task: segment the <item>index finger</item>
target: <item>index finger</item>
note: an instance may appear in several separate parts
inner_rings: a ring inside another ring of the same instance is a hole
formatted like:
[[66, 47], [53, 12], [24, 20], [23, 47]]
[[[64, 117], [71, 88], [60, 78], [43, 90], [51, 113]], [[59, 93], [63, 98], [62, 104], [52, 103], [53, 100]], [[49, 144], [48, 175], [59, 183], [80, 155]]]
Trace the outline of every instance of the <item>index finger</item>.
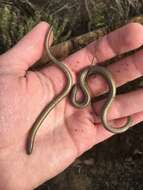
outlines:
[[135, 23], [130, 23], [110, 33], [96, 41], [93, 42], [84, 48], [73, 54], [67, 58], [66, 57], [65, 61], [74, 72], [76, 72], [87, 66], [91, 64], [93, 57], [95, 58], [95, 63], [98, 64], [103, 62], [116, 56], [130, 51], [139, 48], [143, 43], [143, 27], [141, 24]]

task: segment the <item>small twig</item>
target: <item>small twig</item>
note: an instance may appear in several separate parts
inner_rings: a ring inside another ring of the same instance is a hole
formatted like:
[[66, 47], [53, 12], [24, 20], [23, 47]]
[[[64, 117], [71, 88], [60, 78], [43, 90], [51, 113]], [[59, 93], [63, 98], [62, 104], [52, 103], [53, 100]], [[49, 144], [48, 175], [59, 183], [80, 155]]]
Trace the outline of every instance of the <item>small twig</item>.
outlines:
[[87, 12], [89, 19], [88, 27], [88, 31], [92, 30], [91, 29], [91, 24], [92, 16], [91, 12], [89, 8], [88, 0], [84, 0], [85, 4], [85, 8]]
[[51, 16], [55, 15], [60, 12], [64, 10], [65, 9], [69, 9], [67, 10], [74, 8], [76, 5], [76, 3], [70, 6], [67, 4], [66, 4], [63, 6], [57, 9], [57, 10], [50, 14], [53, 15]]

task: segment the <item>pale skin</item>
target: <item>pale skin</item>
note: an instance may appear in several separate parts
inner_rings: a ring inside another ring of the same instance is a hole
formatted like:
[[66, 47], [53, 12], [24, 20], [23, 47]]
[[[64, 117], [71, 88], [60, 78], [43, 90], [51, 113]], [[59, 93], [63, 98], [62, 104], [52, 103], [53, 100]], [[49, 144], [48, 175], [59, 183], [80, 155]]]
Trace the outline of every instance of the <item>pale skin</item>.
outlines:
[[[36, 137], [36, 141], [32, 155], [27, 155], [25, 149], [28, 132], [38, 115], [47, 103], [64, 87], [65, 83], [63, 74], [55, 67], [47, 67], [35, 72], [27, 71], [29, 67], [33, 65], [43, 54], [45, 37], [49, 27], [47, 23], [41, 22], [15, 46], [4, 54], [0, 55], [0, 190], [31, 190], [60, 173], [70, 165], [75, 159], [98, 143], [112, 136], [112, 134], [103, 128], [97, 115], [101, 108], [102, 102], [96, 103], [93, 108], [89, 107], [85, 109], [76, 109], [70, 105], [68, 98], [66, 98], [50, 113]], [[91, 64], [92, 57], [95, 56], [95, 63], [100, 65], [105, 61], [117, 55], [136, 49], [143, 45], [143, 26], [136, 23], [131, 23], [113, 32], [70, 56], [63, 61], [67, 64], [73, 75], [74, 81], [76, 81], [76, 73], [84, 67]], [[116, 127], [120, 127], [126, 120], [127, 116], [132, 115], [133, 126], [143, 120], [143, 90], [141, 89], [117, 96], [109, 112], [109, 118]], [[107, 67], [112, 74], [117, 86], [119, 86], [135, 79], [143, 75], [143, 50], [139, 50], [138, 52]], [[103, 93], [106, 89], [106, 82], [100, 77], [93, 77], [89, 83], [92, 95], [98, 95]]]

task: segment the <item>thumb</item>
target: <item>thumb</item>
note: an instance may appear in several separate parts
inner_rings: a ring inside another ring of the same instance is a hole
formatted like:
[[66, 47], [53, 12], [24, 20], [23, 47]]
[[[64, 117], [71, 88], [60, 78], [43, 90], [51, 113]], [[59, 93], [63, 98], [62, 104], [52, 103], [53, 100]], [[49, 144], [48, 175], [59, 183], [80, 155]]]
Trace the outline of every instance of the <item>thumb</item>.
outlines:
[[33, 28], [31, 32], [30, 32], [24, 37], [12, 48], [5, 53], [0, 56], [0, 68], [8, 69], [11, 71], [25, 71], [37, 61], [39, 60], [42, 55], [44, 48], [45, 38], [48, 31], [49, 26], [48, 23], [44, 22], [42, 22], [37, 25], [37, 26]]

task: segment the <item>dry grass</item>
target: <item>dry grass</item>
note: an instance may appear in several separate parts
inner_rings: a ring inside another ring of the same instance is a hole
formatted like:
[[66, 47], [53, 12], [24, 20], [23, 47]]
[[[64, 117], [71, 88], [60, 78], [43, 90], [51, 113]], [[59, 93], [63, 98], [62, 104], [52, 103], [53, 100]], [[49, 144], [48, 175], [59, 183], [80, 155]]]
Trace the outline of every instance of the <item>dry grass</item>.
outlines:
[[28, 32], [33, 26], [41, 20], [47, 21], [53, 25], [55, 30], [56, 42], [64, 41], [72, 36], [79, 35], [86, 32], [102, 27], [106, 27], [109, 31], [114, 29], [128, 22], [131, 17], [143, 14], [143, 0], [81, 0], [52, 0], [54, 1], [47, 0], [42, 8], [38, 8], [32, 4], [27, 0], [1, 0], [0, 9], [0, 53], [5, 51], [12, 46]]
[[128, 22], [129, 19], [135, 16], [137, 16], [143, 14], [143, 0], [107, 0], [107, 1], [105, 0], [106, 4], [106, 5], [108, 8], [105, 14], [106, 16], [106, 23], [109, 23], [109, 27], [114, 29]]

